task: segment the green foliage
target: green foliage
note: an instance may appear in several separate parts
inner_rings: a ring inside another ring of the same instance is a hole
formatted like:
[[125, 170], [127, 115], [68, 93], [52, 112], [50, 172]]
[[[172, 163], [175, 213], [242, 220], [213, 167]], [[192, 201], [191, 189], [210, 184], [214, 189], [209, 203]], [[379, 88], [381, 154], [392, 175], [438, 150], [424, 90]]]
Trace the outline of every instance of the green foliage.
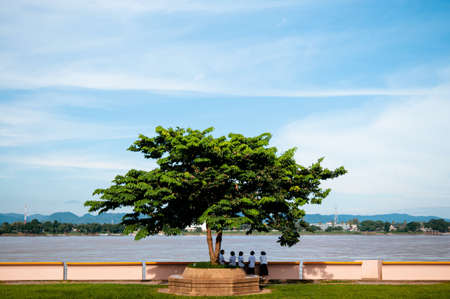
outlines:
[[448, 229], [450, 225], [450, 222], [448, 222], [443, 219], [433, 219], [431, 220], [425, 224], [425, 227], [431, 228], [433, 230], [438, 231], [444, 233], [448, 232]]
[[326, 232], [332, 232], [339, 231], [343, 231], [343, 227], [339, 226], [330, 226], [326, 228], [325, 231]]
[[213, 264], [209, 262], [196, 262], [188, 265], [188, 267], [193, 268], [236, 268], [235, 266], [231, 266], [224, 264], [225, 265], [219, 264]]
[[7, 234], [12, 233], [12, 227], [9, 223], [5, 222], [1, 225], [0, 230], [0, 235], [3, 234]]
[[[413, 221], [408, 223], [405, 222], [400, 224], [400, 223], [393, 224], [397, 232], [420, 232], [422, 227], [430, 228], [433, 230], [441, 232], [448, 232], [448, 227], [450, 226], [450, 222], [448, 222], [443, 219], [433, 219], [425, 223], [422, 223]], [[375, 221], [367, 220], [359, 223], [359, 229], [362, 231], [380, 231], [389, 232], [391, 224], [389, 222]]]
[[311, 232], [322, 231], [322, 230], [319, 226], [313, 225], [308, 225], [310, 226], [306, 227], [306, 231]]
[[384, 231], [386, 223], [389, 224], [389, 223], [381, 221], [364, 220], [366, 221], [362, 221], [358, 226], [359, 230], [362, 231]]
[[206, 222], [209, 228], [216, 231], [237, 227], [246, 227], [248, 235], [254, 231], [264, 232], [274, 229], [282, 232], [278, 242], [282, 245], [292, 246], [299, 241], [299, 234], [295, 225], [306, 213], [300, 208], [306, 204], [319, 204], [330, 193], [330, 189], [321, 189], [320, 185], [322, 181], [335, 178], [347, 173], [343, 167], [332, 170], [324, 168], [320, 165], [322, 158], [307, 168], [297, 164], [294, 159], [295, 148], [278, 155], [276, 147], [268, 147], [271, 136], [268, 132], [255, 137], [248, 137], [238, 134], [232, 134], [216, 138], [211, 135], [212, 127], [203, 131], [189, 129], [156, 127], [156, 137], [140, 136], [128, 150], [143, 153], [145, 158], [156, 159], [158, 167], [150, 171], [145, 171], [132, 169], [125, 174], [116, 176], [111, 187], [95, 190], [94, 195], [99, 195], [101, 199], [88, 201], [84, 204], [92, 211], [101, 213], [119, 208], [130, 207], [134, 210], [124, 216], [123, 223], [137, 232], [136, 239], [163, 231], [170, 234], [176, 234], [187, 226]]
[[421, 225], [419, 222], [408, 222], [406, 226], [406, 230], [409, 232], [416, 232], [420, 231]]
[[11, 224], [3, 223], [0, 227], [0, 234], [15, 234], [19, 233], [30, 234], [65, 234], [74, 232], [75, 233], [85, 234], [108, 233], [122, 233], [124, 230], [124, 225], [118, 224], [101, 224], [97, 223], [81, 224], [61, 223], [57, 221], [52, 222], [48, 221], [42, 223], [35, 219], [32, 220], [32, 221], [25, 224], [22, 222], [16, 222]]

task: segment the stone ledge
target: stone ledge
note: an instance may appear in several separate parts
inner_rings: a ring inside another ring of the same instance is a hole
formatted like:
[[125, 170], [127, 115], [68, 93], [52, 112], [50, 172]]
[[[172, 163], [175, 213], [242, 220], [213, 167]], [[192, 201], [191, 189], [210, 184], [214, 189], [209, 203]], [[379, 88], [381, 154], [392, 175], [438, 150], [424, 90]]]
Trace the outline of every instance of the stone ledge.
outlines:
[[[233, 296], [238, 296], [255, 295], [264, 294], [268, 294], [272, 292], [270, 289], [263, 289], [258, 292], [254, 293], [237, 294], [233, 294]], [[159, 291], [157, 292], [164, 294], [171, 294], [176, 295], [185, 296], [185, 294], [181, 294], [169, 292], [169, 289], [167, 288], [162, 288], [157, 290]], [[193, 296], [197, 296], [195, 295], [190, 295]], [[201, 296], [203, 296], [202, 294]], [[212, 296], [214, 296], [213, 294]]]
[[191, 268], [186, 268], [182, 275], [171, 275], [169, 278], [169, 289], [160, 289], [163, 292], [180, 295], [201, 296], [215, 296], [261, 294], [261, 291], [259, 285], [259, 277], [254, 275], [247, 276], [243, 270], [239, 268], [233, 269], [213, 269]]

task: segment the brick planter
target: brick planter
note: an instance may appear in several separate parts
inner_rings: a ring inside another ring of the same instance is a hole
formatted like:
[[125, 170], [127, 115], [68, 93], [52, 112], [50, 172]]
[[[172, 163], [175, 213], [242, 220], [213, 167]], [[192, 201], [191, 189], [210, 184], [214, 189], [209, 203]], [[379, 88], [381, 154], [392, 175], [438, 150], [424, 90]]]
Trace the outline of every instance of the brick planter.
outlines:
[[186, 268], [182, 275], [173, 275], [169, 276], [169, 287], [166, 292], [173, 294], [196, 296], [221, 296], [232, 295], [255, 294], [260, 293], [259, 282], [259, 277], [254, 275], [247, 276], [243, 270], [239, 268], [230, 269], [228, 268], [223, 269], [217, 268], [203, 269], [205, 268], [194, 268], [186, 267]]

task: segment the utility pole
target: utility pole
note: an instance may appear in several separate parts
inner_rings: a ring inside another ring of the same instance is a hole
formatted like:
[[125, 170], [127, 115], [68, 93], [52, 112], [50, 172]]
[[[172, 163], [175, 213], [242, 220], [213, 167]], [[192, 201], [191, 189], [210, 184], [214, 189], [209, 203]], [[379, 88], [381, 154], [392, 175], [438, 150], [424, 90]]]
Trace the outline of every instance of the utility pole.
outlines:
[[337, 207], [335, 207], [334, 220], [334, 225], [332, 226], [336, 226], [338, 222], [337, 223], [338, 220]]
[[28, 213], [27, 209], [27, 205], [25, 203], [24, 212], [24, 224], [28, 223], [27, 222], [27, 213]]

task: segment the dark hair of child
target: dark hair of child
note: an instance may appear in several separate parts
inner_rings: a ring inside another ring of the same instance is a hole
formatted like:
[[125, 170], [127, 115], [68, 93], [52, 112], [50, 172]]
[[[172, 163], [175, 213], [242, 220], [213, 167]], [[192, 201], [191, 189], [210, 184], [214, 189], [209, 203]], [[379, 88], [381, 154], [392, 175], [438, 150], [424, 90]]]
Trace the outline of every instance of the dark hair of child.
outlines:
[[243, 256], [243, 252], [241, 251], [239, 251], [239, 256]]
[[266, 255], [266, 252], [265, 251], [261, 251], [261, 255]]
[[233, 251], [231, 251], [230, 254], [231, 256], [235, 256], [235, 252]]
[[253, 251], [251, 251], [250, 254], [253, 255], [256, 253]]
[[222, 254], [224, 254], [225, 251], [223, 249], [219, 252]]

